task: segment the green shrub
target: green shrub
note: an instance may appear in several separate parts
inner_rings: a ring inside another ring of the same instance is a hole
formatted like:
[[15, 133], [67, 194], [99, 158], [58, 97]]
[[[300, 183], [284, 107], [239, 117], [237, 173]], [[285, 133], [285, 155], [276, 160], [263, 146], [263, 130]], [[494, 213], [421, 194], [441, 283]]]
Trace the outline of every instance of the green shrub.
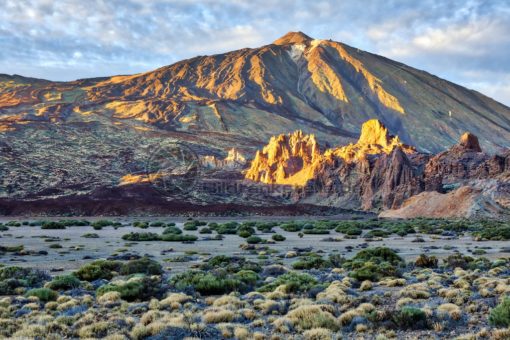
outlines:
[[473, 235], [474, 236], [480, 239], [493, 240], [510, 240], [510, 225], [496, 225], [496, 226], [485, 228], [477, 232], [474, 232]]
[[84, 234], [80, 237], [87, 238], [99, 238], [99, 235], [96, 233], [87, 233], [85, 234]]
[[396, 265], [403, 264], [404, 262], [402, 258], [398, 256], [396, 252], [391, 249], [384, 247], [377, 247], [375, 248], [371, 248], [365, 249], [359, 252], [354, 256], [353, 261], [371, 262], [378, 263], [387, 262]]
[[10, 221], [5, 224], [6, 226], [19, 227], [21, 226], [21, 223], [17, 221]]
[[199, 232], [201, 234], [212, 234], [212, 230], [211, 229], [207, 227], [204, 227], [200, 229]]
[[273, 227], [277, 226], [277, 223], [275, 222], [257, 222], [256, 225], [256, 229], [262, 232], [271, 232]]
[[214, 256], [201, 266], [201, 269], [206, 270], [213, 270], [217, 269], [224, 270], [230, 273], [235, 273], [244, 270], [250, 270], [256, 272], [260, 272], [262, 269], [259, 264], [249, 261], [244, 257], [238, 257], [222, 255]]
[[369, 248], [359, 252], [350, 260], [346, 260], [342, 265], [343, 268], [350, 270], [349, 275], [359, 281], [369, 280], [372, 281], [379, 281], [382, 277], [393, 276], [399, 276], [400, 274], [397, 267], [404, 265], [404, 260], [392, 250], [384, 247], [379, 247], [375, 248]]
[[247, 238], [253, 235], [251, 234], [253, 233], [248, 232], [250, 231], [242, 230], [237, 232], [238, 236], [242, 237], [243, 238]]
[[305, 292], [309, 290], [313, 287], [318, 283], [316, 279], [310, 275], [305, 273], [291, 272], [279, 276], [272, 282], [262, 286], [257, 291], [264, 292], [270, 292], [275, 290], [278, 286], [284, 285], [286, 293], [292, 293]]
[[60, 275], [62, 276], [57, 276], [53, 278], [51, 282], [47, 283], [46, 287], [53, 290], [67, 290], [77, 288], [79, 287], [81, 283], [80, 281], [76, 276], [72, 275]]
[[489, 323], [493, 326], [500, 327], [510, 327], [510, 297], [505, 297], [502, 302], [490, 311], [489, 319]]
[[191, 288], [203, 295], [211, 295], [226, 294], [235, 291], [239, 291], [245, 288], [245, 283], [238, 278], [224, 272], [216, 271], [207, 273], [202, 271], [189, 271], [172, 277], [171, 282], [177, 289], [182, 290], [189, 288]]
[[256, 236], [251, 236], [247, 238], [246, 237], [246, 242], [249, 244], [257, 244], [262, 242], [263, 241], [260, 237]]
[[165, 223], [158, 221], [157, 221], [150, 223], [150, 225], [148, 226], [153, 227], [165, 227], [166, 225]]
[[85, 220], [60, 220], [59, 223], [67, 227], [68, 226], [86, 226], [90, 225], [90, 222]]
[[422, 310], [418, 308], [412, 307], [404, 307], [394, 315], [393, 319], [397, 326], [403, 329], [422, 329], [427, 328], [427, 318], [426, 313]]
[[123, 263], [117, 261], [101, 260], [97, 260], [83, 266], [73, 274], [81, 280], [88, 281], [94, 281], [98, 279], [105, 279], [109, 280], [113, 277], [115, 272], [119, 272]]
[[305, 234], [319, 234], [317, 235], [325, 234], [329, 234], [330, 232], [329, 230], [325, 229], [318, 229], [312, 228], [314, 229], [304, 229], [303, 232]]
[[389, 236], [390, 234], [389, 232], [379, 229], [373, 229], [375, 230], [371, 230], [364, 236], [368, 238], [376, 237], [380, 237], [385, 238]]
[[[229, 222], [227, 222], [216, 226], [214, 229], [215, 229], [218, 234], [236, 234], [239, 225], [237, 222], [233, 221]], [[214, 228], [211, 225], [210, 224], [210, 228]]]
[[17, 266], [11, 266], [7, 267], [0, 268], [0, 295], [10, 295], [15, 294], [16, 287], [17, 288], [23, 287], [27, 288], [40, 287], [47, 280], [51, 279], [49, 275], [42, 271], [36, 269], [16, 267]]
[[4, 225], [0, 225], [0, 231], [8, 231], [9, 229], [10, 228]]
[[42, 224], [41, 229], [66, 229], [66, 226], [59, 222], [51, 221], [47, 221]]
[[140, 300], [144, 301], [161, 294], [160, 282], [156, 279], [152, 279], [145, 276], [141, 276], [132, 278], [125, 282], [112, 283], [101, 286], [96, 291], [96, 296], [101, 296], [108, 292], [114, 291], [120, 293], [121, 298], [127, 301], [131, 301]]
[[304, 226], [302, 223], [292, 222], [287, 223], [283, 224], [279, 227], [285, 231], [290, 232], [297, 232], [302, 230]]
[[259, 279], [259, 275], [255, 272], [251, 270], [242, 270], [234, 274], [234, 277], [239, 280], [248, 285], [253, 286], [256, 284]]
[[99, 221], [95, 221], [90, 225], [95, 229], [101, 229], [101, 228], [114, 225], [114, 222], [107, 220], [97, 220]]
[[161, 242], [162, 241], [173, 242], [192, 242], [197, 241], [198, 237], [194, 235], [182, 234], [183, 235], [175, 234], [165, 234], [160, 237]]
[[132, 241], [157, 241], [161, 239], [160, 235], [156, 234], [157, 233], [145, 232], [140, 232], [142, 233], [136, 232], [131, 232], [128, 234], [124, 234], [122, 237], [123, 240]]
[[149, 223], [147, 222], [136, 221], [133, 223], [133, 227], [144, 229], [150, 228], [149, 227]]
[[150, 275], [161, 275], [163, 272], [162, 266], [158, 262], [147, 257], [141, 257], [143, 258], [128, 261], [127, 263], [123, 264], [120, 270], [120, 274], [125, 275], [129, 275], [137, 273], [145, 274]]
[[26, 292], [25, 296], [29, 297], [31, 296], [35, 296], [39, 298], [39, 300], [43, 302], [54, 301], [58, 298], [58, 293], [51, 289], [47, 288], [35, 288]]
[[311, 256], [307, 256], [297, 261], [292, 264], [292, 267], [297, 270], [312, 269], [316, 269], [327, 268], [331, 267], [331, 263], [328, 261], [317, 255], [313, 255]]
[[274, 241], [281, 242], [287, 240], [285, 239], [287, 238], [282, 235], [278, 234], [274, 234], [273, 236], [272, 234], [272, 238]]
[[0, 252], [19, 252], [24, 250], [24, 245], [6, 246], [4, 246], [0, 245]]
[[163, 235], [168, 234], [182, 234], [182, 230], [180, 228], [173, 226], [169, 226], [165, 228], [163, 232]]
[[202, 222], [197, 220], [192, 220], [194, 221], [189, 221], [184, 223], [183, 228], [185, 230], [198, 230], [198, 227], [207, 225], [207, 223], [206, 222]]

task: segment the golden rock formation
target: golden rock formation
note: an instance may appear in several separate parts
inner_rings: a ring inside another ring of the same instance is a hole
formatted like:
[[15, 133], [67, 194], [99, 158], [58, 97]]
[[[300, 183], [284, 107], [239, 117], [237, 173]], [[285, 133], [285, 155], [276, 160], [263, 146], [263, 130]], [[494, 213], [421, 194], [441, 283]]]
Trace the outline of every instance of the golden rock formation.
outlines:
[[245, 178], [251, 180], [268, 184], [278, 184], [303, 186], [310, 180], [316, 177], [318, 171], [323, 165], [336, 159], [340, 159], [345, 162], [350, 163], [363, 159], [368, 155], [389, 154], [399, 146], [405, 153], [412, 153], [416, 151], [413, 147], [403, 144], [398, 137], [390, 135], [387, 128], [379, 120], [374, 119], [363, 123], [361, 134], [357, 143], [333, 149], [329, 149], [322, 153], [314, 135], [305, 135], [301, 130], [290, 134], [272, 137], [269, 142], [262, 150], [257, 152], [249, 168], [245, 174]]
[[268, 144], [264, 147], [262, 151], [257, 151], [254, 159], [244, 177], [255, 181], [269, 184], [274, 183], [278, 184], [299, 185], [304, 185], [309, 179], [313, 178], [314, 165], [321, 157], [319, 146], [314, 135], [306, 135], [301, 131], [296, 131], [288, 135], [282, 134], [271, 138]]
[[385, 154], [389, 154], [397, 147], [401, 147], [405, 153], [412, 153], [416, 151], [413, 147], [404, 144], [400, 141], [399, 137], [390, 135], [387, 128], [382, 123], [376, 119], [373, 119], [366, 122], [362, 125], [361, 133], [357, 143], [333, 149], [328, 150], [325, 152], [326, 156], [331, 154], [349, 163], [357, 161], [364, 158], [368, 155]]

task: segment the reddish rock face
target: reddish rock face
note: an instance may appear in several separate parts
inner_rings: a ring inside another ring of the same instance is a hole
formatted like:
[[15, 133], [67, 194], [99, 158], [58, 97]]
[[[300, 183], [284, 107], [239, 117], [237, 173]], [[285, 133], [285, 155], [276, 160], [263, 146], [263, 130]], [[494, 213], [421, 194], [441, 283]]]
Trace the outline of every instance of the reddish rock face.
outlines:
[[[398, 137], [390, 136], [386, 128], [378, 122], [370, 121], [364, 124], [358, 143], [325, 151], [324, 154], [314, 154], [314, 162], [306, 163], [314, 169], [307, 172], [306, 187], [300, 199], [321, 203], [326, 202], [343, 207], [375, 211], [400, 208], [404, 202], [412, 197], [423, 192], [445, 193], [460, 187], [473, 180], [483, 181], [487, 180], [506, 181], [510, 167], [510, 154], [490, 156], [482, 152], [477, 137], [469, 133], [462, 135], [458, 144], [448, 150], [432, 156], [418, 152], [412, 148], [400, 143]], [[261, 162], [259, 153], [252, 165], [249, 174], [259, 171], [266, 175], [274, 168], [276, 173], [270, 177], [275, 179], [278, 171], [291, 172], [291, 167], [279, 169], [266, 162]], [[303, 159], [310, 159], [311, 155], [300, 155]], [[472, 193], [479, 193], [483, 190], [467, 190]], [[263, 163], [264, 167], [259, 166]]]

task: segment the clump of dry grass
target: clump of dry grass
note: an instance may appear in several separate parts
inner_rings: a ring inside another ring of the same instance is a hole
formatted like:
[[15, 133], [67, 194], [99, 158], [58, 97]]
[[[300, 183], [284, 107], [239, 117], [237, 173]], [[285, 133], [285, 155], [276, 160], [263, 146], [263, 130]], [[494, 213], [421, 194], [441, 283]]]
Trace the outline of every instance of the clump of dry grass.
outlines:
[[462, 312], [460, 308], [456, 305], [451, 303], [446, 303], [437, 307], [437, 309], [439, 316], [442, 316], [447, 315], [453, 319], [455, 320], [459, 320], [462, 316]]
[[325, 328], [336, 331], [339, 327], [336, 319], [330, 312], [326, 311], [319, 305], [305, 305], [297, 308], [287, 313], [286, 318], [291, 322], [293, 326], [300, 330], [308, 330], [314, 328]]
[[217, 308], [212, 308], [214, 309], [209, 309], [205, 311], [202, 317], [203, 321], [206, 323], [215, 323], [232, 322], [235, 317], [235, 313], [229, 310]]
[[429, 292], [429, 288], [424, 284], [422, 283], [418, 283], [416, 284], [412, 284], [405, 287], [400, 291], [400, 296], [404, 297], [408, 297], [414, 299], [429, 299], [431, 295]]
[[373, 287], [372, 281], [366, 280], [362, 282], [359, 289], [361, 291], [368, 291], [372, 289]]
[[349, 298], [346, 291], [349, 287], [343, 282], [338, 281], [334, 281], [322, 292], [316, 295], [316, 300], [327, 300], [334, 303], [343, 304], [349, 302]]
[[305, 340], [329, 340], [333, 339], [332, 333], [330, 329], [324, 328], [315, 328], [308, 330], [303, 333], [303, 336]]

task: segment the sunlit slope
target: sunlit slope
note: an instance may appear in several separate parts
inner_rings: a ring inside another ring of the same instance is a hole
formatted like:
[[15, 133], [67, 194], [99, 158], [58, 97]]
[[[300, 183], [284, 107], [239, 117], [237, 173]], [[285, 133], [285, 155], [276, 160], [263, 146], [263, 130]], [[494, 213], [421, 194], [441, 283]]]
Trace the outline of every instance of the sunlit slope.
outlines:
[[142, 74], [58, 83], [19, 77], [0, 77], [0, 131], [9, 132], [35, 122], [39, 123], [94, 122], [121, 124], [138, 129], [185, 132], [196, 135], [207, 132], [217, 136], [210, 142], [226, 152], [232, 146], [222, 143], [227, 138], [245, 138], [264, 144], [271, 136], [298, 130], [314, 134], [319, 141], [334, 144], [344, 144], [354, 140], [362, 123], [373, 118], [380, 120], [404, 142], [424, 151], [435, 152], [443, 150], [453, 145], [464, 131], [471, 131], [478, 136], [484, 150], [493, 152], [510, 145], [510, 109], [485, 96], [397, 62], [334, 41], [313, 39], [302, 33], [289, 33], [271, 44], [253, 49], [244, 49], [211, 56], [200, 56]]

